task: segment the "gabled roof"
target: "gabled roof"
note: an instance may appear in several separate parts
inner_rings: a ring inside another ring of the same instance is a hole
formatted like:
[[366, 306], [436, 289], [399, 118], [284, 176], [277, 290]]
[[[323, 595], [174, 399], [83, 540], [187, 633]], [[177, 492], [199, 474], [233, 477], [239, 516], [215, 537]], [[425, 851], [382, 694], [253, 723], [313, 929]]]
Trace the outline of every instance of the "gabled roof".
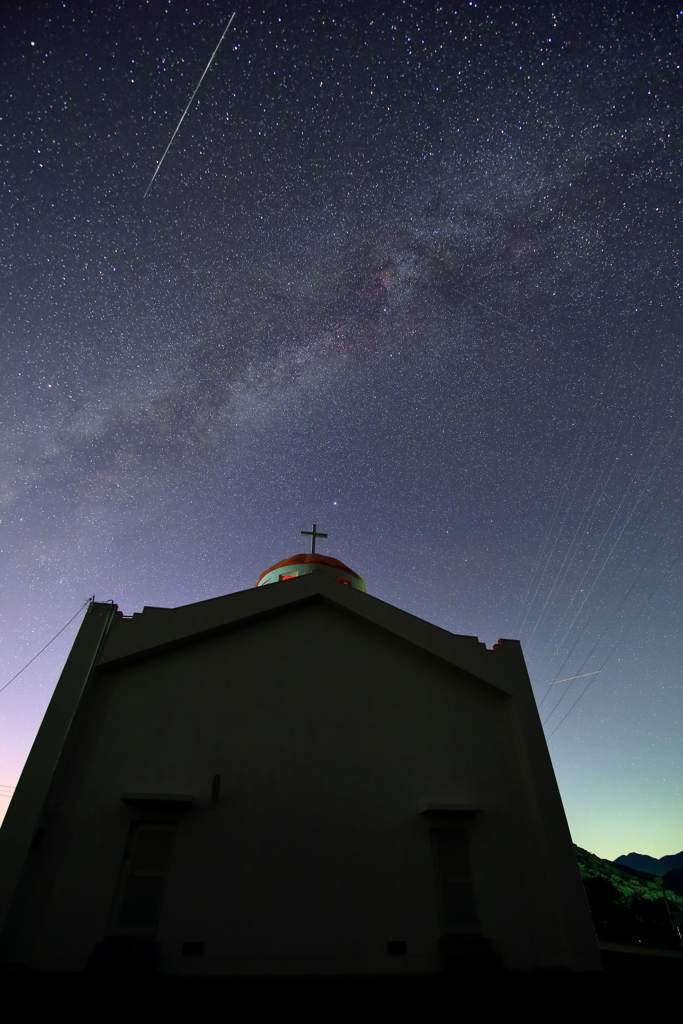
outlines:
[[529, 685], [519, 641], [502, 640], [491, 651], [475, 637], [453, 634], [376, 598], [341, 584], [322, 573], [311, 573], [298, 578], [172, 609], [148, 607], [128, 620], [120, 616], [113, 621], [98, 660], [99, 668], [113, 667], [131, 659], [154, 656], [179, 645], [197, 642], [214, 634], [233, 629], [262, 617], [321, 601], [417, 647], [470, 677], [493, 687], [499, 694], [508, 696], [516, 691], [515, 677]]

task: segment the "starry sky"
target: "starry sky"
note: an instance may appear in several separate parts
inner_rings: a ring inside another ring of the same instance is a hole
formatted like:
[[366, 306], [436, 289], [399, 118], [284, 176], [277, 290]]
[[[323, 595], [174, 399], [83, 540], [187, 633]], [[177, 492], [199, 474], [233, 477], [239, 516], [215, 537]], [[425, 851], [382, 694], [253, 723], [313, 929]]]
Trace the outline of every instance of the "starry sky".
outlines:
[[315, 524], [330, 535], [317, 549], [344, 560], [365, 578], [370, 593], [456, 633], [521, 638], [575, 843], [609, 859], [633, 850], [659, 857], [683, 847], [681, 624], [683, 605], [682, 469], [681, 206], [683, 12], [672, 2], [420, 2], [416, 0], [242, 3], [146, 198], [151, 177], [234, 8], [220, 0], [35, 0], [10, 5], [2, 35], [2, 225], [0, 499], [2, 687], [72, 618], [53, 644], [0, 693], [0, 814], [12, 791], [89, 598], [113, 599], [127, 615], [147, 605], [175, 606], [250, 587], [267, 566], [306, 547], [298, 532]]

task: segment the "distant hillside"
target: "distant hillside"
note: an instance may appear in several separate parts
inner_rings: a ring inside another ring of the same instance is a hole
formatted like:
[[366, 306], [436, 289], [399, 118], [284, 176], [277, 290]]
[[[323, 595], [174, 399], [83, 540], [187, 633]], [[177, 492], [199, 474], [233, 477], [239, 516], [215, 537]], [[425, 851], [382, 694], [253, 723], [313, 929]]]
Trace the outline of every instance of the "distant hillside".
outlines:
[[674, 868], [666, 873], [663, 877], [665, 888], [673, 890], [679, 897], [683, 897], [683, 868]]
[[677, 854], [667, 855], [659, 859], [633, 852], [616, 858], [614, 863], [642, 872], [646, 872], [656, 876], [663, 876], [670, 870], [683, 868], [683, 851]]
[[654, 880], [652, 873], [638, 870], [605, 860], [578, 847], [574, 847], [597, 934], [602, 939], [629, 944], [659, 945], [677, 947], [678, 941], [669, 912], [683, 911], [683, 898], [667, 886], [666, 895], [670, 905], [668, 910], [660, 886]]

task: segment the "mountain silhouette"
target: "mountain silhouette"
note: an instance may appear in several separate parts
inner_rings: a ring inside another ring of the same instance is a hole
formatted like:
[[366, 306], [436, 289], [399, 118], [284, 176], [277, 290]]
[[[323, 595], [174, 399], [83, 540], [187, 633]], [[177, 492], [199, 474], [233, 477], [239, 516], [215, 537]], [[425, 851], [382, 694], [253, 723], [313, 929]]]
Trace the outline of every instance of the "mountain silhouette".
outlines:
[[668, 872], [674, 869], [683, 868], [683, 851], [672, 855], [666, 855], [659, 859], [634, 852], [616, 858], [612, 863], [656, 876], [663, 876]]

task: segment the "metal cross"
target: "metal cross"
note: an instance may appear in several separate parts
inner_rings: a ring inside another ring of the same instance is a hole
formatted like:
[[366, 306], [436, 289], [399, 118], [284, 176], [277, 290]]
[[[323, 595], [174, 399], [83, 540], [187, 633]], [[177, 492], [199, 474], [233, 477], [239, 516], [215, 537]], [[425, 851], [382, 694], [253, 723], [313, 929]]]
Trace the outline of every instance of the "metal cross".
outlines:
[[325, 533], [321, 533], [317, 532], [317, 527], [314, 523], [312, 531], [301, 531], [302, 536], [311, 536], [311, 553], [315, 553], [316, 538], [326, 538], [329, 536]]

